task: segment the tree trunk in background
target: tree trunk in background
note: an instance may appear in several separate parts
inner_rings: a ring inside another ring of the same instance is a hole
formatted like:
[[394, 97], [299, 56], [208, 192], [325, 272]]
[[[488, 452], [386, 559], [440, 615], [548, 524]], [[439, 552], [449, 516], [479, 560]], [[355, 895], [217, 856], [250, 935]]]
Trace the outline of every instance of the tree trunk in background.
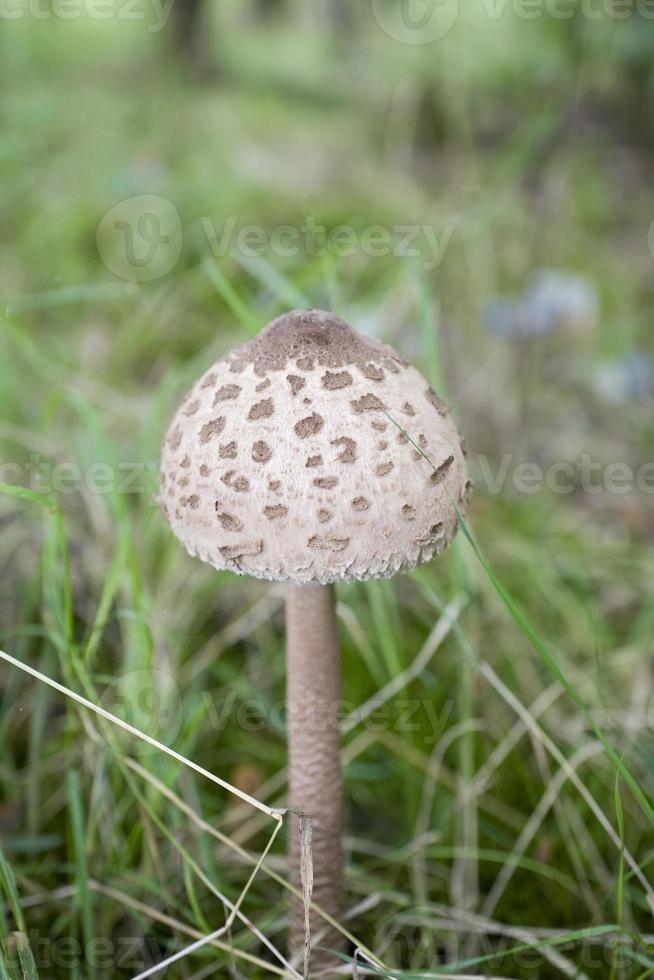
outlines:
[[206, 18], [207, 12], [205, 0], [174, 0], [171, 21], [173, 36], [172, 40], [177, 58], [191, 75], [197, 77], [211, 77], [216, 71], [208, 41]]
[[285, 0], [256, 0], [255, 5], [255, 15], [260, 18], [266, 21], [271, 21], [280, 18], [286, 11], [286, 4]]
[[334, 32], [337, 38], [344, 40], [350, 41], [356, 30], [357, 18], [355, 4], [350, 0], [329, 0], [328, 6], [329, 18]]

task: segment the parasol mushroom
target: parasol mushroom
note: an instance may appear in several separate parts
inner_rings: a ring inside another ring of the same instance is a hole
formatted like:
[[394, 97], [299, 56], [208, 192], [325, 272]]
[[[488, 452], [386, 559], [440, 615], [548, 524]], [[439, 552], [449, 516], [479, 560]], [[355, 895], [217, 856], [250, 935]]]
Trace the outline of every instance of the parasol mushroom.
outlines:
[[[313, 901], [337, 921], [342, 915], [342, 850], [343, 796], [339, 738], [340, 666], [333, 583], [392, 576], [433, 558], [452, 540], [457, 528], [456, 507], [463, 507], [470, 488], [461, 439], [447, 409], [422, 375], [388, 346], [358, 334], [329, 312], [293, 311], [273, 321], [255, 339], [224, 356], [197, 381], [172, 422], [162, 451], [161, 496], [165, 518], [188, 552], [219, 569], [287, 583], [287, 697], [290, 806], [312, 818]], [[302, 901], [292, 900], [289, 941], [291, 955], [302, 955], [306, 924]], [[343, 950], [342, 935], [312, 912], [311, 931], [322, 947]], [[301, 857], [297, 818], [293, 816], [288, 849], [292, 881], [299, 886]], [[318, 950], [312, 957], [312, 976], [335, 966], [335, 959]]]

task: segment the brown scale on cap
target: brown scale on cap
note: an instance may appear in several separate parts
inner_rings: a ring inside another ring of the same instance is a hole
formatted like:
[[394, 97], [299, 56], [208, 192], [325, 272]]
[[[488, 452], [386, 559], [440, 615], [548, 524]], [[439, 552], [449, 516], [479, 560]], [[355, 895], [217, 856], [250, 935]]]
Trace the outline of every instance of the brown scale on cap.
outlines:
[[200, 503], [200, 499], [198, 495], [194, 494], [187, 497], [180, 498], [180, 505], [184, 507], [188, 507], [194, 510], [198, 508]]
[[270, 506], [264, 506], [264, 514], [268, 520], [275, 520], [283, 517], [288, 514], [288, 508], [281, 504]]
[[306, 379], [298, 375], [292, 374], [287, 375], [287, 380], [291, 387], [293, 395], [297, 395], [306, 385]]
[[301, 419], [294, 427], [295, 432], [299, 438], [304, 439], [317, 434], [323, 428], [324, 420], [321, 416], [314, 412], [311, 416]]
[[[447, 408], [423, 376], [389, 347], [356, 333], [334, 316], [318, 311], [296, 311], [273, 322], [256, 338], [221, 359], [203, 375], [180, 408], [163, 448], [161, 498], [174, 531], [192, 553], [218, 567], [271, 579], [321, 583], [390, 575], [435, 556], [457, 532], [455, 504], [465, 509], [471, 491], [460, 438]], [[428, 448], [432, 466], [422, 454]]]
[[264, 463], [269, 462], [273, 455], [273, 452], [270, 446], [264, 440], [259, 440], [254, 443], [252, 447], [252, 458], [255, 462]]
[[333, 372], [327, 371], [322, 378], [322, 384], [325, 389], [330, 390], [338, 390], [353, 385], [353, 380], [352, 376], [349, 371], [337, 372]]
[[357, 444], [355, 440], [348, 437], [343, 436], [331, 441], [331, 446], [343, 447], [337, 458], [340, 463], [350, 464], [356, 462], [357, 456]]
[[222, 546], [219, 549], [221, 556], [232, 561], [238, 561], [245, 557], [253, 557], [262, 553], [264, 549], [264, 543], [262, 539], [258, 541]]
[[237, 477], [235, 470], [230, 470], [221, 477], [221, 482], [222, 482], [231, 489], [238, 493], [247, 493], [250, 489], [250, 483], [247, 477], [241, 475]]
[[312, 371], [316, 363], [321, 367], [334, 369], [352, 366], [369, 370], [382, 364], [393, 364], [396, 370], [406, 363], [397, 353], [375, 341], [355, 333], [345, 322], [334, 316], [320, 311], [309, 310], [294, 312], [281, 316], [266, 327], [257, 338], [234, 351], [227, 359], [232, 370], [242, 371], [251, 364], [255, 374], [260, 375], [284, 370], [289, 363], [295, 361], [303, 370]]
[[442, 417], [446, 417], [449, 413], [449, 410], [447, 406], [430, 385], [425, 391], [425, 395], [428, 401]]
[[364, 396], [352, 402], [352, 406], [356, 414], [361, 414], [372, 411], [384, 411], [385, 407], [383, 402], [373, 393], [366, 393]]
[[272, 398], [266, 398], [252, 405], [247, 416], [249, 421], [254, 421], [271, 417], [274, 413], [274, 404]]
[[350, 538], [340, 538], [332, 537], [326, 538], [315, 535], [308, 540], [308, 546], [313, 549], [337, 552], [344, 551], [350, 543]]
[[360, 371], [368, 380], [379, 381], [383, 381], [385, 377], [384, 369], [371, 363], [360, 367]]
[[235, 516], [225, 512], [218, 513], [219, 507], [219, 503], [217, 500], [215, 506], [217, 514], [217, 518], [219, 522], [224, 529], [229, 531], [238, 532], [243, 529], [243, 523]]
[[454, 461], [454, 455], [451, 455], [441, 463], [431, 474], [430, 479], [432, 483], [441, 483]]
[[221, 434], [225, 427], [225, 417], [219, 417], [204, 424], [200, 430], [200, 443], [204, 445], [217, 435]]
[[213, 405], [215, 405], [220, 402], [237, 399], [242, 390], [240, 386], [233, 384], [228, 384], [222, 386], [215, 392]]

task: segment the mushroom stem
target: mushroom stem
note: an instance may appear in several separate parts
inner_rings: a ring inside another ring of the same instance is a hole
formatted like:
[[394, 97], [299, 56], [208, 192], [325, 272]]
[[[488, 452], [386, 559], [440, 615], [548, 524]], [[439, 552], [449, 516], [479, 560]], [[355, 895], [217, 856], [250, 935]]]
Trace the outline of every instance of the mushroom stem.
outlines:
[[[313, 889], [312, 900], [337, 921], [342, 914], [342, 873], [343, 791], [340, 754], [340, 661], [333, 586], [289, 584], [286, 603], [287, 637], [287, 702], [289, 754], [289, 804], [311, 817], [312, 823]], [[305, 918], [302, 900], [292, 897], [289, 932], [289, 952], [295, 961], [302, 960], [305, 938]], [[341, 951], [344, 947], [344, 938], [318, 914], [312, 911], [310, 916], [311, 944]], [[291, 813], [289, 829], [289, 854], [291, 881], [299, 888], [301, 851], [298, 818]], [[319, 976], [322, 970], [335, 967], [335, 957], [317, 950], [311, 957], [311, 976]]]

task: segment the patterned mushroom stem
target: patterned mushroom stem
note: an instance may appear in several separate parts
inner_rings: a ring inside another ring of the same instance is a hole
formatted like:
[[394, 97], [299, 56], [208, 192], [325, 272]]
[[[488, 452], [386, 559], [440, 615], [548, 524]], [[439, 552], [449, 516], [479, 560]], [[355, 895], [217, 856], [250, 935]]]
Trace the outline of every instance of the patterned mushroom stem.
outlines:
[[[342, 916], [342, 873], [343, 791], [340, 752], [340, 662], [333, 586], [289, 584], [286, 603], [287, 647], [287, 700], [289, 759], [289, 803], [312, 819], [313, 901], [337, 921]], [[289, 953], [296, 963], [302, 964], [305, 939], [305, 916], [303, 902], [293, 896], [291, 903], [289, 934]], [[345, 948], [344, 937], [313, 910], [310, 916], [311, 944], [339, 951]], [[300, 868], [301, 852], [298, 817], [291, 815], [289, 825], [289, 857], [291, 877], [294, 886], [301, 888]], [[334, 956], [316, 949], [311, 955], [310, 977], [331, 976], [339, 963]]]

